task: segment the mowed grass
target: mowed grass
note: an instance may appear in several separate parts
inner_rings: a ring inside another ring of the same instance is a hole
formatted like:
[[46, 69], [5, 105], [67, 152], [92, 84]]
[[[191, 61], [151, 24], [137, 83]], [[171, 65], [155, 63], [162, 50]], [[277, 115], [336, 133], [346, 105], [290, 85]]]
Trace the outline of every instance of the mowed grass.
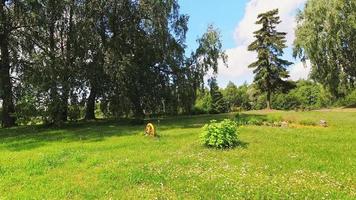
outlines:
[[200, 145], [199, 138], [203, 125], [212, 119], [233, 118], [234, 114], [171, 118], [157, 122], [159, 138], [143, 137], [143, 126], [132, 126], [122, 123], [106, 122], [81, 123], [60, 129], [49, 129], [38, 127], [23, 127], [0, 130], [0, 199], [208, 199], [356, 199], [356, 110], [345, 110], [329, 111], [299, 112], [248, 112], [249, 115], [264, 116], [279, 116], [286, 120], [297, 122], [305, 120], [317, 122], [322, 119], [328, 121], [329, 127], [295, 126], [291, 128], [284, 128], [261, 126], [245, 126], [239, 128], [241, 145], [233, 150], [218, 150], [206, 148]]

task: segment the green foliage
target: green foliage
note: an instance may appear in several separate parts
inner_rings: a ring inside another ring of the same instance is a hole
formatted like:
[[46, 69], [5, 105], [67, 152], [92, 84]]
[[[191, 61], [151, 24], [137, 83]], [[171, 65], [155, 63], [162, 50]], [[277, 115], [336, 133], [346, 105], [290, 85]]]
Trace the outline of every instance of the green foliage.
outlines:
[[77, 121], [83, 117], [82, 115], [82, 111], [79, 105], [75, 104], [74, 105], [70, 105], [68, 109], [68, 118], [72, 121]]
[[[324, 108], [331, 106], [333, 103], [331, 95], [323, 86], [317, 83], [310, 81], [301, 80], [296, 82], [290, 81], [289, 80], [289, 84], [293, 86], [288, 90], [277, 90], [272, 96], [272, 107], [279, 110], [308, 110]], [[225, 89], [221, 90], [224, 98], [228, 105], [230, 111], [253, 110], [258, 110], [266, 108], [266, 94], [259, 90], [255, 84], [251, 84], [249, 85], [245, 84], [237, 88], [233, 83], [229, 83]], [[350, 94], [349, 97], [343, 99], [338, 102], [339, 106], [344, 105], [344, 106], [351, 105], [353, 101], [352, 98], [352, 94]], [[350, 99], [348, 104], [346, 99]], [[235, 110], [233, 108], [239, 108]]]
[[[211, 25], [209, 25], [207, 30], [202, 37], [197, 40], [199, 45], [196, 52], [192, 53], [191, 57], [188, 61], [189, 72], [192, 76], [190, 77], [189, 84], [189, 88], [185, 88], [184, 87], [185, 91], [190, 91], [191, 93], [187, 99], [191, 99], [194, 104], [197, 99], [197, 91], [204, 89], [204, 78], [208, 73], [209, 69], [213, 72], [213, 76], [209, 80], [217, 81], [215, 80], [218, 70], [218, 66], [220, 59], [225, 66], [227, 61], [227, 56], [223, 50], [222, 47], [221, 35], [218, 29]], [[226, 107], [224, 100], [222, 100], [222, 95], [218, 88], [210, 88], [211, 102], [211, 109], [205, 108], [202, 109], [196, 106], [195, 107], [195, 112], [200, 111], [205, 111], [209, 110], [209, 112], [218, 113], [225, 112], [227, 108]]]
[[290, 93], [285, 94], [283, 93], [279, 93], [274, 95], [273, 96], [273, 101], [272, 105], [274, 109], [285, 110], [289, 110], [296, 109], [300, 107], [300, 103], [298, 99], [294, 94]]
[[263, 26], [258, 30], [254, 32], [255, 39], [248, 47], [248, 51], [256, 51], [258, 55], [258, 60], [249, 65], [249, 68], [254, 68], [254, 75], [255, 73], [254, 82], [256, 85], [262, 92], [266, 92], [267, 108], [270, 109], [271, 107], [271, 94], [279, 89], [283, 88], [288, 84], [284, 79], [288, 78], [289, 74], [286, 67], [292, 64], [290, 61], [284, 60], [280, 58], [283, 54], [283, 49], [287, 47], [285, 39], [286, 33], [277, 31], [276, 26], [281, 23], [280, 18], [278, 15], [279, 11], [276, 9], [258, 15], [258, 20], [255, 24]]
[[219, 122], [219, 123], [215, 120], [210, 121], [210, 123], [205, 125], [204, 127], [204, 131], [201, 135], [201, 140], [203, 144], [209, 147], [219, 148], [223, 149], [224, 148], [231, 148], [238, 144], [237, 124], [233, 121], [226, 119], [221, 122]]
[[308, 110], [313, 109], [317, 109], [329, 106], [331, 104], [330, 100], [331, 98], [328, 92], [319, 84], [309, 81], [298, 81], [295, 88], [291, 90], [287, 93], [278, 93], [273, 96], [273, 107], [277, 109], [285, 110], [298, 109], [302, 109], [302, 110], [306, 109]]
[[241, 109], [246, 110], [252, 109], [251, 108], [251, 106], [248, 93], [248, 85], [246, 84], [244, 84], [239, 87], [238, 87], [234, 84], [231, 82], [229, 82], [229, 83], [225, 89], [223, 90], [222, 91], [224, 98], [228, 106], [230, 112], [231, 111], [237, 111]]
[[356, 90], [354, 90], [354, 91], [350, 93], [350, 94], [346, 96], [344, 101], [343, 104], [344, 106], [351, 107], [356, 107]]
[[25, 125], [29, 124], [33, 124], [38, 123], [38, 117], [41, 116], [41, 115], [43, 111], [39, 106], [36, 99], [33, 95], [29, 94], [23, 96], [17, 101], [16, 108], [16, 113], [17, 123], [22, 125], [25, 124]]
[[197, 99], [195, 103], [194, 109], [194, 113], [197, 114], [209, 113], [214, 114], [225, 113], [229, 111], [227, 102], [222, 93], [224, 91], [220, 91], [220, 90], [217, 84], [216, 79], [213, 78], [209, 80], [209, 82], [210, 90], [206, 89], [203, 91], [198, 91]]
[[212, 78], [214, 79], [211, 79], [209, 84], [210, 86], [211, 105], [211, 113], [214, 114], [224, 113], [228, 111], [227, 103], [225, 101], [222, 94], [219, 90], [216, 79]]
[[197, 40], [199, 44], [199, 46], [196, 51], [194, 57], [196, 60], [197, 70], [202, 72], [199, 77], [203, 84], [203, 79], [205, 74], [210, 70], [212, 70], [214, 74], [217, 74], [218, 70], [218, 62], [220, 58], [225, 65], [226, 65], [227, 60], [227, 56], [223, 50], [222, 49], [221, 35], [218, 29], [216, 29], [213, 25], [209, 25], [207, 30], [206, 32], [201, 38]]
[[346, 94], [355, 87], [356, 73], [355, 62], [356, 64], [356, 1], [352, 0], [308, 0], [304, 9], [299, 13], [298, 20], [298, 25], [296, 31], [296, 38], [294, 42], [294, 56], [299, 57], [304, 61], [310, 61], [312, 67], [311, 74], [311, 78], [322, 84], [325, 88], [329, 90], [333, 96], [337, 98]]
[[196, 102], [194, 108], [194, 113], [197, 114], [206, 114], [211, 112], [212, 108], [212, 101], [210, 93], [205, 91], [199, 91], [198, 94]]
[[[10, 77], [4, 77], [11, 71], [16, 73], [17, 87], [28, 88], [29, 92], [35, 94], [36, 102], [40, 102], [43, 112], [38, 112], [44, 122], [51, 124], [61, 124], [68, 120], [76, 120], [81, 117], [76, 103], [70, 103], [73, 98], [81, 100], [80, 110], [85, 105], [86, 110], [85, 114], [87, 119], [95, 119], [95, 103], [99, 100], [107, 104], [106, 114], [111, 117], [133, 117], [142, 119], [146, 114], [175, 113], [185, 110], [189, 112], [195, 102], [194, 93], [199, 86], [195, 86], [196, 77], [206, 74], [194, 68], [198, 65], [190, 65], [184, 56], [185, 50], [185, 38], [187, 30], [188, 16], [180, 14], [178, 1], [119, 1], [115, 0], [69, 1], [50, 1], [1, 1], [1, 13], [7, 14], [0, 16], [0, 26], [8, 29], [7, 23], [13, 25], [13, 29], [5, 30], [6, 38], [1, 34], [0, 40], [2, 48], [5, 40], [7, 47], [1, 49], [1, 60], [9, 60], [5, 68], [1, 67], [0, 80], [9, 81]], [[214, 63], [222, 56], [220, 36], [215, 29], [209, 28], [207, 33], [198, 41], [201, 45], [195, 58], [206, 57], [204, 68], [217, 67]], [[11, 94], [12, 85], [0, 83], [1, 97], [6, 96], [4, 103], [6, 118], [10, 125], [13, 103], [25, 95], [21, 93]], [[17, 106], [19, 111], [16, 116], [32, 118], [31, 112], [24, 112], [30, 109], [23, 104]], [[17, 52], [22, 52], [20, 57]], [[10, 22], [6, 20], [17, 20]]]

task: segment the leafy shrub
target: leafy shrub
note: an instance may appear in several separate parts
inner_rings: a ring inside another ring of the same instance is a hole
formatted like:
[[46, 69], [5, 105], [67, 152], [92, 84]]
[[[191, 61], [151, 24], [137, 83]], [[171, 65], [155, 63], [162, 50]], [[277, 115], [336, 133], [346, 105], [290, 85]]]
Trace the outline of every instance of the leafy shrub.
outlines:
[[356, 90], [355, 90], [349, 94], [345, 97], [344, 105], [350, 107], [356, 107]]
[[283, 110], [289, 110], [297, 108], [301, 105], [297, 97], [292, 93], [285, 94], [281, 93], [279, 94], [275, 94], [273, 97], [272, 106], [274, 109]]
[[220, 148], [220, 149], [225, 148], [231, 148], [238, 144], [237, 126], [236, 122], [233, 121], [228, 119], [226, 119], [219, 123], [215, 120], [212, 120], [208, 125], [207, 123], [204, 127], [204, 131], [201, 136], [202, 143], [207, 146], [209, 147]]
[[319, 84], [309, 81], [300, 80], [296, 84], [296, 88], [292, 89], [287, 93], [277, 93], [273, 95], [272, 107], [275, 109], [286, 110], [293, 110], [291, 109], [300, 110], [308, 110], [317, 109], [328, 106], [332, 103], [330, 101], [331, 97], [329, 93]]

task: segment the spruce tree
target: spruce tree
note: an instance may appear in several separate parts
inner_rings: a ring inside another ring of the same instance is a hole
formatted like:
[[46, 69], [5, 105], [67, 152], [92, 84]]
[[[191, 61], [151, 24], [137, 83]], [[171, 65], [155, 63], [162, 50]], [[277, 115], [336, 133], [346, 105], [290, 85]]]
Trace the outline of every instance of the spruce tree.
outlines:
[[248, 48], [249, 51], [256, 51], [258, 55], [258, 60], [249, 65], [249, 68], [254, 68], [254, 72], [255, 76], [254, 81], [259, 88], [262, 92], [266, 92], [267, 98], [267, 109], [271, 109], [271, 95], [279, 88], [283, 87], [286, 83], [285, 79], [289, 77], [289, 74], [286, 67], [292, 64], [292, 63], [288, 61], [281, 58], [283, 54], [283, 49], [287, 47], [286, 44], [286, 38], [285, 40], [286, 33], [277, 31], [275, 26], [281, 23], [280, 18], [278, 15], [279, 11], [276, 9], [258, 15], [257, 25], [262, 25], [262, 28], [254, 32], [256, 40], [251, 43]]
[[228, 108], [227, 109], [227, 104], [222, 94], [219, 90], [219, 87], [217, 83], [216, 78], [211, 78], [209, 81], [210, 88], [211, 102], [211, 111], [209, 111], [213, 114], [216, 114], [223, 113], [227, 112]]

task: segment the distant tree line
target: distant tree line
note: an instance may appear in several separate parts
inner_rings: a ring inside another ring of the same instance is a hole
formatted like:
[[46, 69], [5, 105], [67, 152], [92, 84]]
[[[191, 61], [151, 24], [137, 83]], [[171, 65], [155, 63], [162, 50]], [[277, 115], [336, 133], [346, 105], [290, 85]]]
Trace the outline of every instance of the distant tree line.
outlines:
[[[334, 100], [331, 93], [320, 84], [310, 80], [300, 80], [298, 81], [289, 81], [289, 84], [292, 85], [292, 89], [284, 91], [281, 90], [276, 92], [271, 99], [271, 108], [279, 110], [286, 110], [305, 111], [333, 107], [338, 107], [342, 106], [347, 107], [356, 107], [356, 89], [344, 97]], [[197, 100], [194, 109], [194, 114], [212, 114], [217, 113], [234, 112], [265, 109], [267, 106], [267, 95], [259, 89], [255, 83], [249, 84], [246, 83], [240, 86], [237, 86], [231, 82], [224, 88], [218, 89], [218, 92], [221, 97], [218, 102], [213, 100], [211, 93], [215, 93], [216, 88], [212, 91], [207, 87], [203, 92], [199, 92]]]
[[10, 127], [18, 123], [26, 123], [35, 119], [48, 124], [60, 124], [66, 121], [84, 118], [88, 120], [95, 119], [96, 106], [100, 101], [100, 112], [107, 117], [131, 117], [137, 119], [143, 119], [145, 115], [164, 113], [169, 114], [190, 113], [194, 106], [197, 91], [204, 85], [204, 77], [209, 70], [217, 72], [217, 60], [226, 58], [222, 50], [219, 32], [210, 25], [207, 31], [198, 41], [199, 47], [189, 58], [185, 56], [185, 41], [189, 16], [180, 14], [177, 0], [15, 0], [0, 0], [0, 59], [0, 98], [2, 102], [2, 127]]

